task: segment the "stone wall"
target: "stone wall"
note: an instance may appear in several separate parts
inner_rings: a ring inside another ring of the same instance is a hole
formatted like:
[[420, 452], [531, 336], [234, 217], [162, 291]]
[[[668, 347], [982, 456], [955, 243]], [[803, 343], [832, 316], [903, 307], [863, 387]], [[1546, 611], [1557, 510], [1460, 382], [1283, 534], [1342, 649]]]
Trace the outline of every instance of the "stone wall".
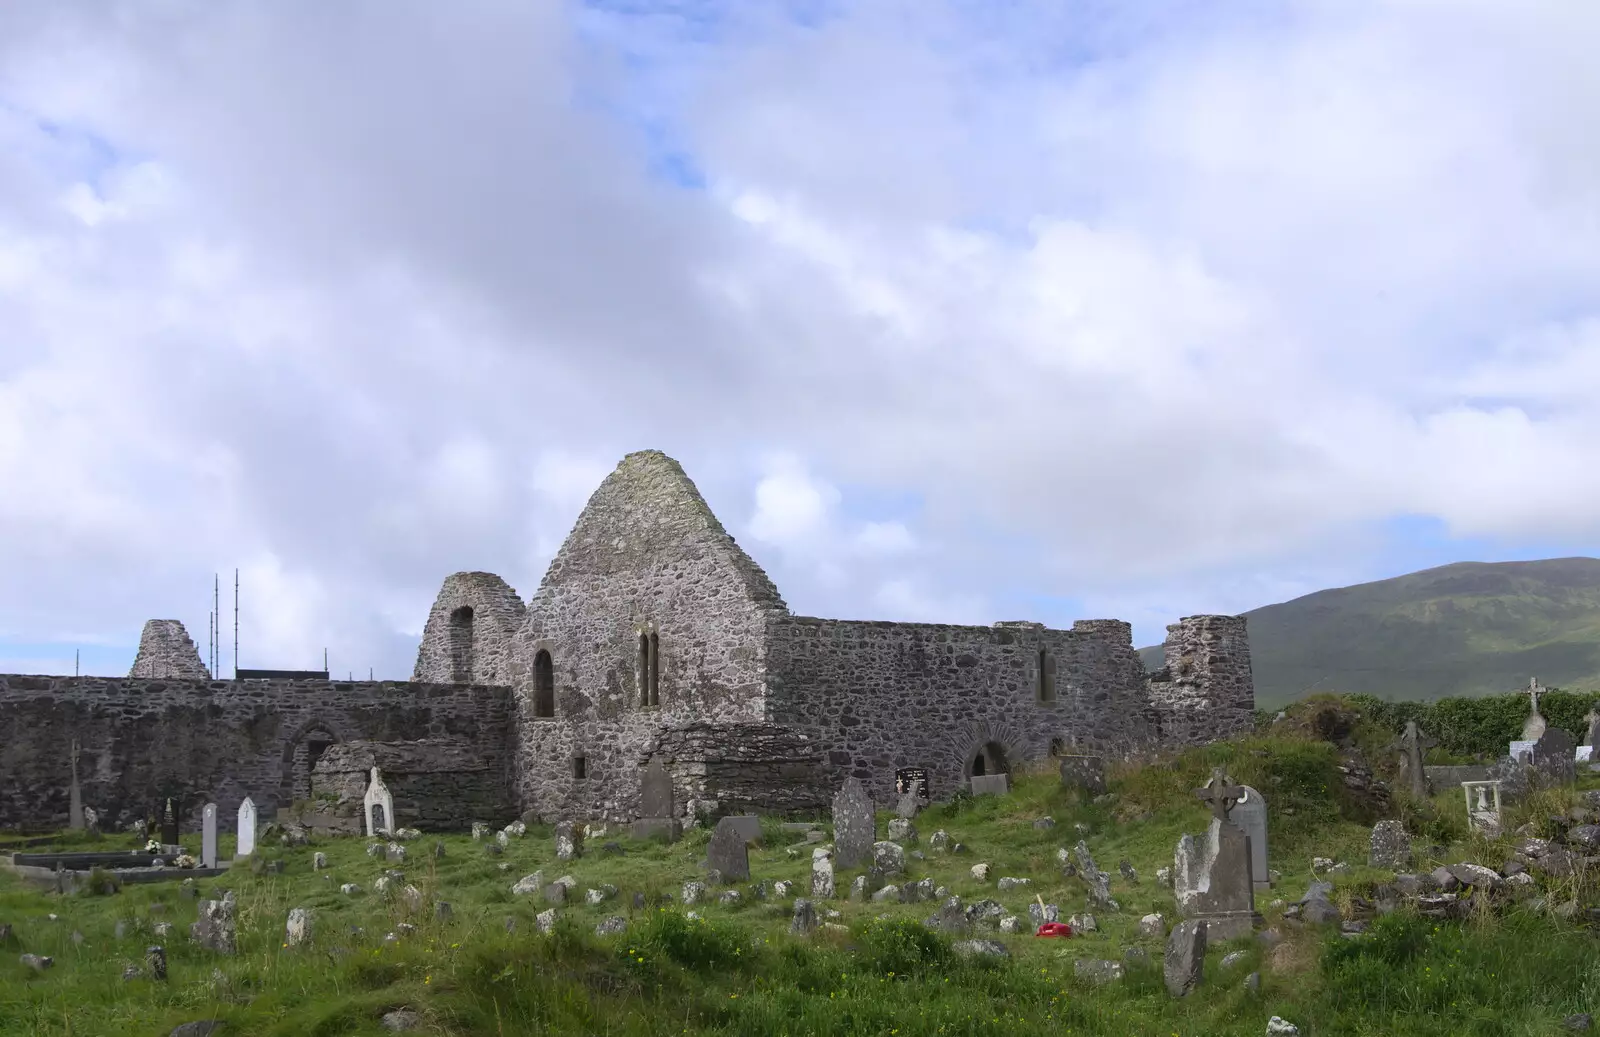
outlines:
[[211, 675], [181, 621], [151, 619], [144, 624], [137, 654], [129, 673], [129, 678], [145, 678], [195, 680], [209, 680]]
[[[720, 524], [678, 463], [657, 451], [629, 454], [592, 496], [549, 568], [514, 641], [509, 675], [517, 697], [519, 740], [515, 776], [518, 799], [539, 818], [632, 818], [637, 801], [640, 764], [662, 733], [696, 724], [760, 723], [764, 718], [764, 647], [768, 617], [787, 613], [777, 589]], [[650, 650], [656, 651], [656, 704], [650, 704]], [[541, 680], [546, 680], [554, 716], [543, 716]], [[548, 678], [541, 676], [540, 652], [548, 653]]]
[[502, 826], [518, 815], [509, 795], [509, 760], [505, 752], [485, 755], [474, 742], [450, 738], [399, 742], [349, 741], [331, 746], [319, 757], [312, 774], [312, 788], [316, 801], [312, 821], [319, 827], [348, 832], [364, 832], [363, 803], [373, 766], [378, 768], [394, 800], [396, 825], [434, 831], [459, 830], [478, 820]]
[[931, 796], [945, 798], [966, 782], [981, 755], [989, 774], [1058, 752], [1109, 752], [1150, 742], [1154, 732], [1143, 667], [1133, 649], [1130, 625], [1117, 621], [1081, 621], [1065, 632], [1033, 623], [1005, 623], [990, 627], [826, 620], [806, 617], [779, 617], [769, 624], [769, 720], [804, 733], [822, 750], [827, 781], [834, 786], [855, 775], [881, 804], [893, 801], [895, 771], [906, 766], [927, 769]]
[[141, 815], [167, 794], [177, 797], [190, 824], [197, 824], [203, 802], [214, 799], [226, 820], [247, 794], [268, 814], [311, 790], [306, 744], [314, 739], [400, 741], [452, 737], [475, 745], [488, 769], [506, 768], [513, 724], [510, 689], [469, 685], [291, 680], [227, 682], [0, 675], [0, 829], [67, 825], [71, 742], [76, 737], [81, 747], [79, 774], [84, 803], [97, 809], [105, 825], [119, 825]]
[[777, 814], [813, 812], [828, 808], [835, 789], [830, 783], [820, 747], [796, 730], [768, 724], [697, 724], [662, 733], [656, 746], [674, 780], [675, 805], [681, 815], [690, 799], [714, 801], [726, 813], [760, 812]]
[[1246, 621], [1244, 616], [1203, 615], [1186, 617], [1169, 627], [1164, 653], [1166, 665], [1149, 678], [1151, 705], [1157, 710], [1160, 742], [1169, 745], [1200, 744], [1237, 735], [1252, 729], [1255, 700]]
[[523, 623], [527, 609], [516, 593], [500, 576], [484, 572], [457, 572], [445, 580], [426, 621], [413, 676], [414, 682], [508, 685], [507, 666], [512, 637]]

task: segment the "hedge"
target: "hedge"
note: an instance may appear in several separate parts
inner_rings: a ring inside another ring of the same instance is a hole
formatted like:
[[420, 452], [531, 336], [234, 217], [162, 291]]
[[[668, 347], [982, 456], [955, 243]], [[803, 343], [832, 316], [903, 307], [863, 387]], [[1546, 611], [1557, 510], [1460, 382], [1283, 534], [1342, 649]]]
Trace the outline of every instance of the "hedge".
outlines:
[[[1529, 711], [1529, 699], [1526, 692], [1494, 696], [1467, 698], [1445, 698], [1433, 701], [1387, 701], [1365, 693], [1341, 696], [1367, 718], [1382, 727], [1400, 734], [1408, 721], [1415, 720], [1424, 733], [1438, 741], [1436, 752], [1455, 757], [1504, 756], [1511, 741], [1518, 739]], [[1539, 709], [1550, 725], [1566, 730], [1582, 745], [1589, 731], [1583, 717], [1600, 702], [1597, 693], [1570, 693], [1551, 688], [1540, 695]]]

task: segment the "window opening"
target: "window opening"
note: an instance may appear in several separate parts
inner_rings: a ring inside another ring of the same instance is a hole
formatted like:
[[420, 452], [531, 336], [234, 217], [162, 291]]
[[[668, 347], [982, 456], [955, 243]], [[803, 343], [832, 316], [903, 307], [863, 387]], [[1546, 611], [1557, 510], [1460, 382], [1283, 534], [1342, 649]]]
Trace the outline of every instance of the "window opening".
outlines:
[[553, 664], [549, 651], [542, 649], [536, 653], [534, 664], [535, 687], [534, 692], [534, 713], [536, 717], [550, 718], [555, 716]]

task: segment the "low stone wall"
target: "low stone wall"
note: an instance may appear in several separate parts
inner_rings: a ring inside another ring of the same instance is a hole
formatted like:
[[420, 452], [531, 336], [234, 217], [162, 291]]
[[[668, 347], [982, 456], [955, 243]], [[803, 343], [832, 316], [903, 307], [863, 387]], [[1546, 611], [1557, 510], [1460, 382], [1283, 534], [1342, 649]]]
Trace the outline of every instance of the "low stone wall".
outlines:
[[515, 818], [517, 812], [509, 793], [509, 775], [503, 761], [494, 768], [473, 743], [451, 739], [430, 739], [407, 742], [377, 742], [357, 740], [328, 747], [315, 766], [312, 781], [314, 801], [302, 820], [322, 830], [364, 834], [363, 803], [372, 767], [378, 767], [396, 808], [392, 824], [432, 832], [469, 830], [472, 821], [504, 824]]
[[817, 748], [797, 732], [774, 725], [742, 724], [701, 724], [665, 731], [659, 739], [657, 751], [661, 753], [673, 778], [676, 809], [682, 814], [688, 799], [715, 800], [724, 811], [739, 812], [795, 813], [824, 809], [831, 801], [831, 793]]
[[1458, 789], [1461, 782], [1488, 780], [1489, 770], [1488, 765], [1437, 765], [1424, 767], [1425, 776], [1435, 791], [1444, 791], [1452, 789]]
[[216, 801], [224, 827], [231, 825], [240, 802], [248, 795], [266, 817], [309, 793], [312, 781], [306, 743], [315, 740], [337, 743], [358, 740], [397, 742], [446, 737], [470, 744], [490, 775], [507, 771], [513, 719], [509, 689], [491, 686], [306, 680], [227, 681], [0, 675], [0, 830], [67, 826], [73, 740], [80, 744], [79, 779], [85, 804], [97, 810], [103, 827], [119, 827], [151, 810], [168, 795], [177, 801], [186, 831], [197, 831], [202, 804]]

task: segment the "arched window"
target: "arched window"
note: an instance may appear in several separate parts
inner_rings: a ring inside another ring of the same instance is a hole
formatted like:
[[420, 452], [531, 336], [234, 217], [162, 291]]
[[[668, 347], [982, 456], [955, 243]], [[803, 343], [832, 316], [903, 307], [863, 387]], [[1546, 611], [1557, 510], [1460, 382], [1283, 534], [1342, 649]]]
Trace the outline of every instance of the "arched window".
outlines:
[[548, 650], [541, 649], [535, 654], [534, 665], [534, 716], [547, 718], [555, 716], [555, 694], [552, 658]]
[[650, 706], [649, 674], [650, 670], [650, 640], [648, 632], [640, 631], [638, 640], [637, 683], [639, 704], [642, 708]]
[[474, 610], [469, 606], [461, 606], [450, 613], [447, 634], [448, 663], [451, 683], [464, 684], [471, 683], [473, 679]]

